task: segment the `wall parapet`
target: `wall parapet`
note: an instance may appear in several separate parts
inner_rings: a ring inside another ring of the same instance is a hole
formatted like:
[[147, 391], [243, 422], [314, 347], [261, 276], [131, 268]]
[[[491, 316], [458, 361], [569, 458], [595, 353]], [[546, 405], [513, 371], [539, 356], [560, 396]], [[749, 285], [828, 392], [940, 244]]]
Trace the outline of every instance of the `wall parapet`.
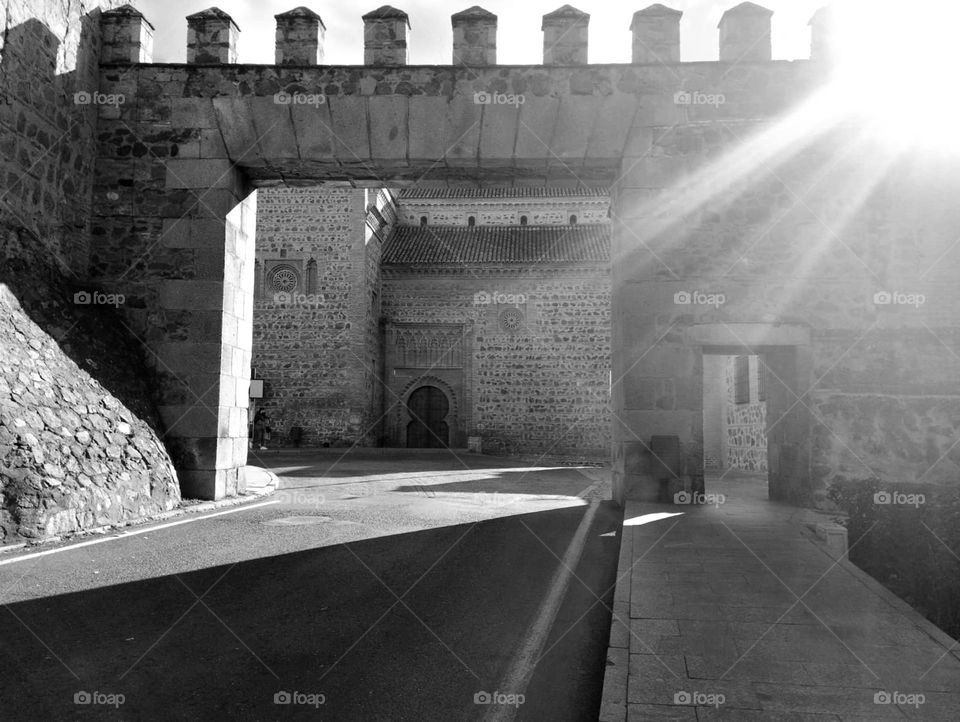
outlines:
[[[718, 25], [720, 63], [751, 63], [771, 61], [771, 20], [773, 11], [751, 2], [744, 2], [724, 12]], [[684, 13], [657, 3], [632, 14], [632, 64], [674, 65], [681, 62], [680, 19]], [[412, 27], [408, 13], [386, 4], [361, 16], [364, 27], [364, 65], [385, 67], [409, 64], [409, 33]], [[568, 4], [542, 16], [543, 50], [542, 65], [578, 66], [588, 64], [588, 30], [590, 15]], [[188, 16], [188, 64], [237, 64], [237, 43], [240, 30], [230, 15], [215, 7]], [[325, 25], [317, 13], [303, 6], [274, 16], [277, 24], [276, 64], [306, 66], [322, 64]], [[479, 66], [496, 65], [497, 16], [477, 5], [451, 15], [454, 65]], [[133, 6], [126, 5], [111, 13], [105, 13], [100, 27], [117, 29], [104, 46], [100, 62], [149, 63], [153, 27]], [[832, 57], [837, 40], [828, 7], [820, 9], [811, 20], [811, 59]]]

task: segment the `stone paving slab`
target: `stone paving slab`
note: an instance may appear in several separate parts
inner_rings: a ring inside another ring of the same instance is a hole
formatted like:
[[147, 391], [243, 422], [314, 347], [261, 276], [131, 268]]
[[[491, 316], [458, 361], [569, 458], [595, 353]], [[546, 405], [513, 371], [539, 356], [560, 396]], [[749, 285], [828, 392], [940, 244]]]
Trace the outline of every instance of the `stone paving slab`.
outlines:
[[770, 502], [756, 480], [723, 481], [726, 503], [720, 506], [680, 506], [627, 502], [600, 722], [643, 720], [884, 720], [889, 719], [960, 720], [960, 646], [847, 560], [833, 560], [808, 526], [826, 518], [818, 512]]

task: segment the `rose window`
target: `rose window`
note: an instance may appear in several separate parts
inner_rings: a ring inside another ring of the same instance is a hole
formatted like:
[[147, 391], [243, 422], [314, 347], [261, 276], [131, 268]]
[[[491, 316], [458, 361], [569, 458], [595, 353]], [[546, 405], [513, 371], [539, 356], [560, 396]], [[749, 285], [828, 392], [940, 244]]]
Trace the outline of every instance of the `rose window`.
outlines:
[[523, 313], [518, 308], [509, 308], [502, 311], [499, 318], [500, 325], [503, 330], [510, 332], [516, 332], [522, 328], [524, 321]]
[[280, 292], [289, 292], [297, 288], [298, 282], [298, 276], [295, 270], [288, 266], [281, 266], [274, 269], [272, 273], [272, 285], [274, 290]]

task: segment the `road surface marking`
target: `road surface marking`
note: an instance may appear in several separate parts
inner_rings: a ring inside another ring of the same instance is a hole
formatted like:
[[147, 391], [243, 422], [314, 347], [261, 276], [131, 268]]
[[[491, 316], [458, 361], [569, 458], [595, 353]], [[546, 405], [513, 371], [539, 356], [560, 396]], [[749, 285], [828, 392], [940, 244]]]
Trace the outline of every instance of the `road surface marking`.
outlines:
[[156, 526], [143, 527], [124, 532], [65, 546], [24, 555], [0, 561], [0, 566], [16, 563], [39, 557], [76, 549], [149, 532], [156, 531], [184, 524], [237, 512], [244, 511], [268, 505], [277, 503], [277, 499], [248, 505], [242, 505], [226, 510], [210, 514], [204, 514]]
[[[508, 695], [524, 694], [529, 683], [566, 593], [585, 546], [587, 535], [599, 507], [599, 501], [592, 501], [585, 513], [554, 575], [547, 593], [541, 603], [536, 619], [529, 628], [513, 659], [507, 672], [496, 691]], [[490, 707], [483, 722], [511, 722], [515, 717], [519, 707], [512, 705], [495, 705]]]

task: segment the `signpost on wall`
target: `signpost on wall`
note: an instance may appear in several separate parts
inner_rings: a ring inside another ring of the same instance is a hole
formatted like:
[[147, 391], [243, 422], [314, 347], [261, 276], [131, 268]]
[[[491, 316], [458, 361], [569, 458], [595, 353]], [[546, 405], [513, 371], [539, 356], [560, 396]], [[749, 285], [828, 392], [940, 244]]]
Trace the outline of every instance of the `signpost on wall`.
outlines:
[[248, 414], [248, 445], [252, 444], [253, 434], [253, 420], [255, 416], [257, 408], [256, 400], [263, 398], [263, 389], [264, 383], [262, 379], [256, 379], [257, 371], [254, 367], [251, 372], [251, 378], [249, 390], [249, 398], [250, 400]]

